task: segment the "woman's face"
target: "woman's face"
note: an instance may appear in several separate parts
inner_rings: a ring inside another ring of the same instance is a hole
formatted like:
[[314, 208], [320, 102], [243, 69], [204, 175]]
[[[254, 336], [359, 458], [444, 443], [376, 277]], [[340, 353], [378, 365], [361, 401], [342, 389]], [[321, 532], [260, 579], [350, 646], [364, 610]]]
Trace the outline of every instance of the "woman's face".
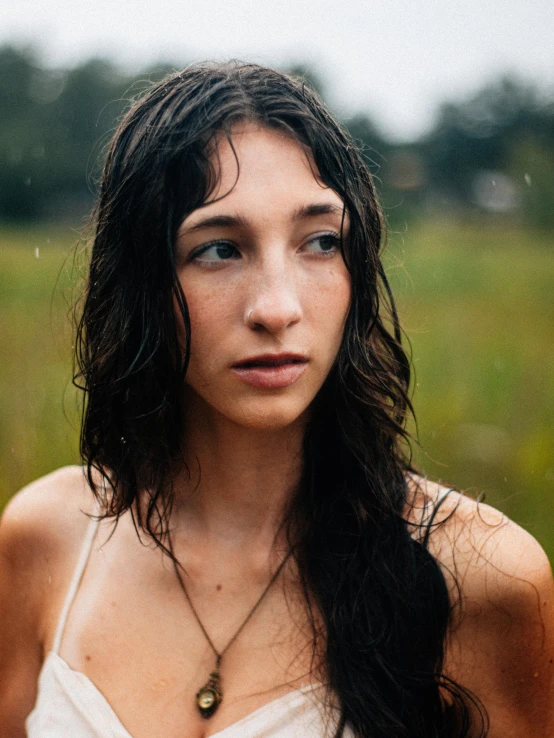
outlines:
[[[187, 406], [195, 416], [211, 423], [221, 417], [245, 427], [268, 430], [282, 428], [304, 417], [335, 361], [340, 345], [351, 296], [350, 278], [338, 245], [344, 204], [338, 195], [315, 178], [305, 149], [287, 133], [246, 123], [233, 131], [232, 140], [236, 156], [224, 135], [220, 139], [214, 164], [220, 176], [218, 187], [208, 203], [190, 214], [180, 226], [177, 242], [178, 275], [190, 310], [191, 332], [190, 361], [186, 377]], [[349, 226], [345, 219], [344, 234]]]

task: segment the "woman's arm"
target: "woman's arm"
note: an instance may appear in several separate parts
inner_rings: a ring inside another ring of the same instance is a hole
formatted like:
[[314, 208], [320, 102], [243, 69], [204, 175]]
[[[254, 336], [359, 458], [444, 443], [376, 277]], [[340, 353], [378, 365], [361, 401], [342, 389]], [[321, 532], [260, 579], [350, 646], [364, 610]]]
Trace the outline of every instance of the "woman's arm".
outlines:
[[12, 499], [4, 512], [0, 526], [0, 738], [25, 738], [25, 719], [32, 709], [36, 698], [38, 677], [44, 656], [45, 639], [51, 630], [64, 592], [86, 519], [82, 514], [76, 517], [82, 499], [83, 480], [80, 468], [72, 467], [57, 471], [31, 484]]
[[451, 512], [453, 516], [433, 536], [432, 551], [440, 561], [452, 589], [453, 601], [458, 600], [454, 580], [460, 589], [461, 601], [453, 610], [454, 628], [447, 651], [446, 671], [460, 684], [473, 692], [485, 704], [490, 720], [490, 738], [551, 738], [554, 733], [554, 582], [549, 562], [542, 548], [532, 536], [495, 510], [456, 493], [441, 512], [441, 517]]
[[42, 651], [39, 637], [40, 601], [43, 588], [37, 577], [37, 558], [41, 558], [40, 545], [28, 523], [28, 499], [15, 497], [5, 511], [0, 524], [0, 621], [1, 625], [0, 648], [0, 715], [1, 735], [6, 738], [25, 738], [24, 722], [35, 701], [37, 680], [42, 659]]

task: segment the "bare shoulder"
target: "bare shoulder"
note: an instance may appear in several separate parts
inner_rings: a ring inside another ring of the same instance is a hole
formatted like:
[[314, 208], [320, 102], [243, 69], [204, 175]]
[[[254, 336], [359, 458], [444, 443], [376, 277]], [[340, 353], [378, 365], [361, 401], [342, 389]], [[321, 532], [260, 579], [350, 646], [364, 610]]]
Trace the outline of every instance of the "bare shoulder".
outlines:
[[4, 602], [9, 602], [13, 596], [9, 587], [15, 588], [19, 596], [26, 596], [26, 612], [47, 607], [47, 595], [56, 589], [57, 582], [64, 579], [66, 567], [72, 563], [74, 552], [78, 547], [89, 519], [87, 515], [95, 511], [93, 496], [81, 467], [72, 466], [60, 469], [37, 480], [25, 487], [12, 498], [5, 509], [0, 522], [0, 583]]
[[94, 500], [81, 466], [67, 466], [46, 475], [26, 486], [11, 499], [3, 513], [0, 525], [0, 550], [8, 554], [12, 544], [23, 543], [26, 547], [30, 542], [46, 549], [66, 542], [74, 536], [78, 536], [79, 521], [85, 524], [87, 514], [94, 512]]
[[453, 610], [452, 627], [446, 656], [447, 672], [479, 697], [487, 708], [491, 722], [490, 736], [553, 735], [554, 726], [554, 582], [549, 561], [542, 547], [530, 534], [497, 510], [458, 492], [416, 476], [412, 480], [414, 516], [429, 527], [428, 547], [442, 569], [450, 589]]
[[523, 590], [551, 583], [552, 573], [549, 561], [543, 549], [533, 536], [498, 510], [459, 491], [421, 477], [412, 477], [415, 504], [414, 508], [424, 526], [429, 524], [429, 549], [447, 573], [447, 578], [454, 576], [466, 597], [485, 595], [494, 600], [515, 596]]
[[71, 466], [59, 469], [31, 483], [15, 495], [7, 505], [0, 521], [0, 584], [4, 598], [10, 596], [9, 587], [13, 586], [26, 597], [27, 611], [39, 610], [43, 614], [48, 608], [52, 593], [55, 600], [57, 586], [63, 586], [67, 568], [72, 565], [75, 552], [78, 548], [89, 519], [88, 515], [96, 511], [94, 499], [81, 466]]
[[45, 636], [50, 624], [55, 616], [88, 521], [87, 513], [94, 511], [92, 494], [87, 484], [81, 467], [66, 467], [37, 480], [16, 494], [8, 504], [0, 522], [0, 621], [3, 625], [0, 640], [0, 725], [9, 726], [8, 736], [24, 736], [24, 719], [32, 707], [36, 692], [36, 683], [44, 654]]

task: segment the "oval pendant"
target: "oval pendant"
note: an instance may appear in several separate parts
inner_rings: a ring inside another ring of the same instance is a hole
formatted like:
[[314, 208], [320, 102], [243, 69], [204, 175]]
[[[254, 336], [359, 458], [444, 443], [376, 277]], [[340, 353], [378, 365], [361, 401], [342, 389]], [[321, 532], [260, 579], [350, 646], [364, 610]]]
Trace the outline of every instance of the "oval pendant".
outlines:
[[196, 696], [196, 701], [199, 712], [204, 719], [208, 719], [214, 714], [222, 700], [223, 697], [220, 686], [220, 676], [218, 671], [215, 671], [210, 674], [210, 678], [206, 685], [199, 690]]

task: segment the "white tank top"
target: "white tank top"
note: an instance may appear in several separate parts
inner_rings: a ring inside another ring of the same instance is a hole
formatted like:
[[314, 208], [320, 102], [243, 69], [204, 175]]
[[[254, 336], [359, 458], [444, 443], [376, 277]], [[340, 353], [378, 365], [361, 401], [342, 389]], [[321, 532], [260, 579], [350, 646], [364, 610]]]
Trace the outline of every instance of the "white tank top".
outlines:
[[[132, 738], [105, 697], [86, 675], [71, 668], [58, 653], [67, 619], [86, 567], [98, 527], [97, 520], [91, 520], [87, 529], [79, 557], [60, 615], [52, 647], [43, 664], [39, 678], [37, 700], [26, 721], [27, 738]], [[210, 738], [324, 738], [333, 735], [336, 725], [330, 724], [329, 716], [316, 697], [317, 684], [293, 691], [268, 703], [237, 722], [213, 734]], [[353, 738], [352, 731], [345, 729], [344, 738]]]

